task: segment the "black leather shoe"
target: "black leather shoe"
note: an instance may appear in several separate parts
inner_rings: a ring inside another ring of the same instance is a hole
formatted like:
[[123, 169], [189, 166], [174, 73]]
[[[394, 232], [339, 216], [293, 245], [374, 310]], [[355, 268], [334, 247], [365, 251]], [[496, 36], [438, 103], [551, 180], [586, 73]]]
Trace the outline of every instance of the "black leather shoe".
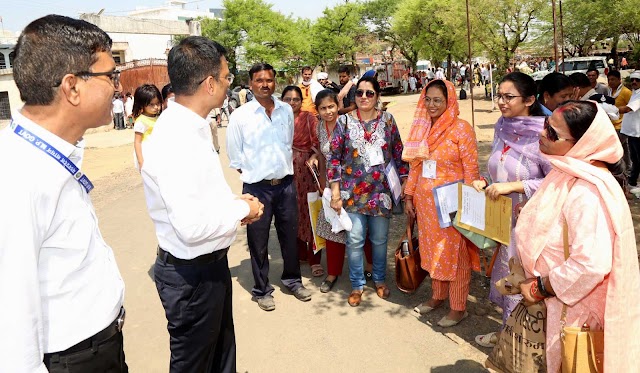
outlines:
[[325, 279], [322, 283], [320, 287], [320, 291], [323, 293], [327, 293], [332, 290], [332, 289], [336, 282], [338, 278], [337, 276], [333, 281], [330, 281]]

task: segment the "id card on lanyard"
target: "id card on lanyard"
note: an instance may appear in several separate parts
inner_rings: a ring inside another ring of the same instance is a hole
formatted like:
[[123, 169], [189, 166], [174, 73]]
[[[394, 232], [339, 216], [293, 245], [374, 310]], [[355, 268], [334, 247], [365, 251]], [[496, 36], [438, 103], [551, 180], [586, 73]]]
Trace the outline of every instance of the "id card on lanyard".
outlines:
[[88, 194], [94, 187], [94, 186], [87, 176], [83, 174], [73, 162], [51, 145], [26, 129], [12, 121], [10, 125], [14, 133], [25, 140], [38, 149], [39, 149], [62, 165], [85, 190]]

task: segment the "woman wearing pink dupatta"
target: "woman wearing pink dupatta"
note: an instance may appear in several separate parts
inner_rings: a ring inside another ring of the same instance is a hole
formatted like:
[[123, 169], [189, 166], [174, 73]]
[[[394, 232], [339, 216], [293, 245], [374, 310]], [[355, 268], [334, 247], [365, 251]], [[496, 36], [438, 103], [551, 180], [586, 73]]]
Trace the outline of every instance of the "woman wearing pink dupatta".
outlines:
[[[518, 218], [515, 235], [517, 251], [528, 278], [520, 287], [526, 301], [535, 302], [544, 299], [547, 307], [546, 351], [548, 372], [559, 372], [561, 367], [561, 312], [564, 304], [568, 306], [566, 326], [581, 326], [586, 323], [594, 330], [605, 330], [604, 372], [640, 372], [640, 366], [635, 360], [640, 354], [640, 308], [634, 298], [640, 293], [640, 277], [634, 231], [629, 207], [621, 187], [607, 169], [619, 164], [623, 151], [614, 129], [604, 111], [591, 102], [568, 101], [553, 113], [541, 134], [540, 149], [554, 166], [534, 196], [526, 205]], [[570, 257], [565, 261], [563, 239], [563, 224], [566, 220], [568, 225]]]

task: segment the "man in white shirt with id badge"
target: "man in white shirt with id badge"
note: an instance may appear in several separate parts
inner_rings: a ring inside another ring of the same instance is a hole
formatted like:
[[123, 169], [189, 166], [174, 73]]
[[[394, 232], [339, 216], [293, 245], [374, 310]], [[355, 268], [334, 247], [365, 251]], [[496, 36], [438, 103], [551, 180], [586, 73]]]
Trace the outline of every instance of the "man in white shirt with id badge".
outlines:
[[86, 130], [111, 123], [112, 97], [116, 88], [120, 88], [118, 72], [111, 54], [112, 41], [107, 34], [96, 26], [87, 22], [57, 15], [50, 15], [31, 22], [22, 32], [15, 49], [14, 78], [25, 105], [13, 114], [10, 126], [0, 132], [0, 234], [0, 319], [4, 323], [0, 332], [0, 372], [128, 372], [123, 347], [122, 327], [124, 322], [124, 286], [111, 249], [105, 242], [98, 227], [98, 221], [88, 193], [94, 188], [89, 178], [81, 172], [84, 147], [83, 136]]
[[263, 205], [252, 195], [235, 196], [225, 180], [218, 155], [213, 146], [211, 131], [207, 117], [211, 110], [222, 106], [229, 85], [233, 78], [229, 71], [224, 49], [220, 44], [200, 36], [192, 36], [183, 40], [168, 53], [168, 71], [175, 98], [162, 113], [154, 126], [153, 135], [143, 149], [145, 161], [141, 170], [148, 210], [155, 227], [158, 241], [157, 258], [154, 267], [154, 277], [159, 296], [165, 310], [171, 350], [170, 372], [213, 372], [236, 373], [236, 350], [232, 306], [232, 283], [226, 255], [236, 236], [236, 230], [240, 224], [249, 224], [261, 217]]

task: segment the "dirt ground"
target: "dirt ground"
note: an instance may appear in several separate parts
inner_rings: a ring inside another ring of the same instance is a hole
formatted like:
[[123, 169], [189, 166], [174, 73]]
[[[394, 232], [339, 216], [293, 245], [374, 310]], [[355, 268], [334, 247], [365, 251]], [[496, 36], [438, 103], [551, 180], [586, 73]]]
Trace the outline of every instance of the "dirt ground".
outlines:
[[[481, 274], [473, 274], [469, 304], [470, 317], [454, 328], [442, 329], [435, 324], [449, 309], [445, 306], [426, 317], [417, 317], [410, 311], [414, 306], [426, 300], [430, 293], [430, 280], [426, 280], [416, 293], [407, 296], [395, 289], [393, 252], [405, 229], [405, 218], [397, 215], [392, 219], [389, 242], [387, 277], [393, 295], [386, 301], [379, 299], [371, 287], [366, 286], [363, 302], [360, 307], [352, 308], [345, 302], [350, 290], [347, 265], [332, 293], [323, 294], [318, 291], [322, 278], [312, 278], [307, 264], [302, 267], [303, 283], [313, 291], [313, 300], [308, 303], [299, 302], [284, 290], [277, 279], [283, 265], [273, 228], [270, 237], [271, 281], [275, 288], [276, 311], [268, 313], [260, 310], [251, 299], [250, 290], [253, 284], [244, 228], [240, 229], [229, 254], [229, 263], [233, 282], [238, 372], [401, 372], [484, 372], [483, 363], [488, 351], [472, 342], [475, 335], [497, 330], [501, 315], [487, 302], [488, 282]], [[86, 136], [88, 147], [83, 169], [96, 186], [91, 196], [100, 220], [101, 230], [106, 240], [114, 249], [126, 286], [127, 323], [125, 327], [125, 345], [128, 364], [132, 372], [166, 372], [169, 358], [168, 337], [165, 318], [153, 281], [156, 240], [153, 226], [147, 214], [140, 176], [133, 166], [132, 147], [133, 134], [131, 130], [119, 131], [100, 131]], [[475, 104], [475, 124], [479, 147], [481, 169], [485, 168], [493, 134], [493, 125], [499, 117], [499, 111], [492, 111], [492, 101], [483, 100], [484, 93], [477, 90]], [[418, 96], [410, 95], [383, 97], [383, 101], [391, 101], [389, 110], [396, 118], [403, 138], [407, 136]], [[225, 168], [225, 176], [234, 191], [240, 193], [241, 184], [236, 173]], [[228, 165], [224, 140], [227, 129], [223, 127], [219, 132], [221, 143], [221, 161], [224, 167]], [[471, 122], [471, 100], [460, 102], [461, 117]], [[639, 221], [638, 200], [630, 200], [636, 226]]]

